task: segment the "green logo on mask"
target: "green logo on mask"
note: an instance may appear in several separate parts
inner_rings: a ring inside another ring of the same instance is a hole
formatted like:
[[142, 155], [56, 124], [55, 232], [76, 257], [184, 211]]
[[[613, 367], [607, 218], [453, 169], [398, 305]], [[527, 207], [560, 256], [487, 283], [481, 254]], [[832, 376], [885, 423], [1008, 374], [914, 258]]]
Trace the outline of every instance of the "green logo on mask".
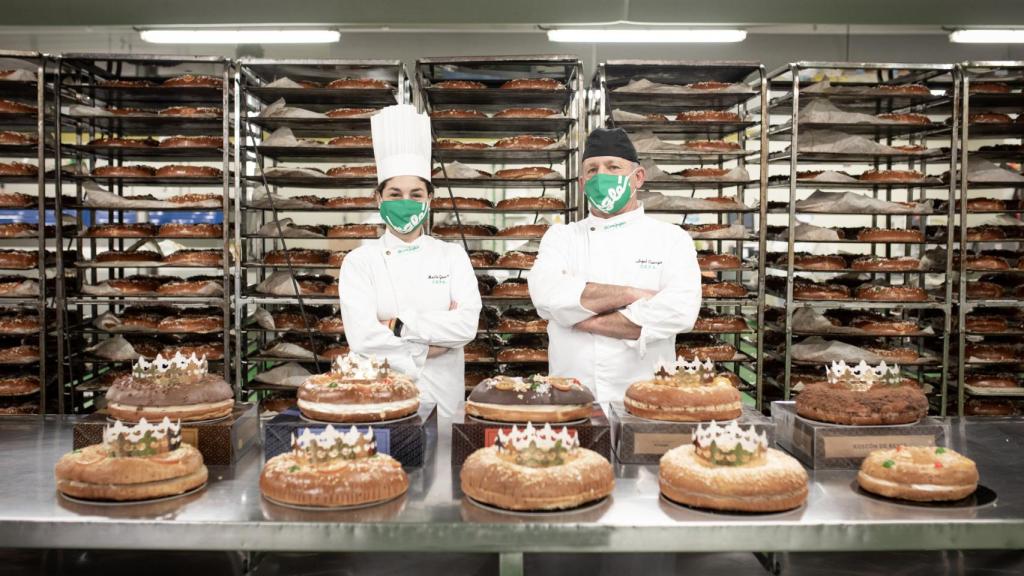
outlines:
[[584, 189], [585, 194], [594, 207], [607, 214], [614, 214], [622, 210], [628, 202], [632, 193], [629, 179], [633, 174], [627, 175], [597, 174], [585, 182]]
[[429, 210], [429, 203], [406, 199], [382, 201], [378, 210], [382, 218], [396, 233], [407, 234], [415, 230], [426, 221]]

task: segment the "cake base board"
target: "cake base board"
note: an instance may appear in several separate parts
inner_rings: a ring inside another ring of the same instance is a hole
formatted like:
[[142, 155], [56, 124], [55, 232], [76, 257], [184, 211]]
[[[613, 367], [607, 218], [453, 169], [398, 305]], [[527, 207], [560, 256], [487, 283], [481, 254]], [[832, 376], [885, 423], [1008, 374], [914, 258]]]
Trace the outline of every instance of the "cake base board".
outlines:
[[949, 435], [949, 425], [939, 418], [925, 417], [913, 425], [841, 426], [807, 419], [797, 415], [794, 401], [777, 401], [771, 403], [771, 414], [776, 426], [776, 443], [811, 469], [834, 469], [857, 470], [866, 456], [874, 450], [893, 448], [900, 445], [913, 446], [945, 446]]
[[112, 500], [99, 500], [79, 498], [57, 491], [60, 497], [71, 502], [84, 505], [101, 506], [122, 506], [143, 505], [170, 501], [186, 497], [197, 493], [206, 488], [207, 484], [205, 481], [204, 483], [196, 487], [181, 493], [172, 495], [155, 498], [138, 500], [126, 500], [122, 501]]
[[[493, 445], [494, 441], [499, 430], [511, 431], [513, 425], [522, 428], [525, 424], [491, 422], [483, 422], [465, 413], [463, 407], [453, 417], [452, 432], [451, 465], [460, 467], [468, 456], [479, 449]], [[553, 429], [565, 427], [575, 431], [579, 439], [581, 447], [592, 450], [610, 460], [612, 454], [611, 429], [607, 417], [599, 404], [594, 403], [591, 417], [578, 424], [551, 423]], [[535, 422], [534, 426], [544, 426]]]
[[429, 436], [436, 442], [437, 432], [437, 412], [435, 403], [421, 402], [416, 414], [389, 422], [361, 424], [318, 422], [305, 418], [295, 406], [281, 413], [270, 420], [263, 423], [264, 447], [264, 454], [266, 461], [282, 453], [291, 451], [291, 442], [292, 434], [298, 435], [302, 429], [308, 428], [316, 432], [324, 429], [328, 424], [340, 431], [347, 431], [353, 426], [364, 433], [369, 429], [373, 430], [378, 452], [389, 455], [397, 460], [405, 467], [418, 467], [424, 464]]
[[[625, 464], [657, 464], [664, 453], [673, 448], [691, 443], [691, 438], [698, 425], [707, 423], [695, 422], [661, 421], [635, 416], [629, 413], [621, 401], [610, 402], [610, 412], [616, 457], [619, 462]], [[737, 419], [718, 422], [723, 423], [736, 422], [745, 429], [752, 426], [759, 432], [764, 430], [770, 441], [774, 439], [775, 425], [771, 420], [751, 408], [744, 406], [741, 416]]]
[[[205, 465], [232, 465], [259, 441], [259, 420], [255, 404], [236, 403], [231, 413], [228, 417], [209, 422], [181, 422], [181, 436], [183, 441], [196, 447], [201, 452]], [[79, 449], [90, 445], [102, 443], [102, 432], [109, 423], [109, 415], [102, 409], [83, 418], [74, 424], [73, 447]]]

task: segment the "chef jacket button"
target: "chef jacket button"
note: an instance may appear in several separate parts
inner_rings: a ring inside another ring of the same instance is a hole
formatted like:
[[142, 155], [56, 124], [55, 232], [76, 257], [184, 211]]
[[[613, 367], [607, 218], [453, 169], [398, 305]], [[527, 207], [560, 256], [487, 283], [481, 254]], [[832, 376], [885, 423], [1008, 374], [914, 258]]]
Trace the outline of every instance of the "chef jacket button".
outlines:
[[597, 229], [594, 227], [590, 227], [591, 232], [592, 231], [594, 231]]
[[391, 251], [389, 249], [387, 252], [386, 250], [386, 255], [391, 255]]

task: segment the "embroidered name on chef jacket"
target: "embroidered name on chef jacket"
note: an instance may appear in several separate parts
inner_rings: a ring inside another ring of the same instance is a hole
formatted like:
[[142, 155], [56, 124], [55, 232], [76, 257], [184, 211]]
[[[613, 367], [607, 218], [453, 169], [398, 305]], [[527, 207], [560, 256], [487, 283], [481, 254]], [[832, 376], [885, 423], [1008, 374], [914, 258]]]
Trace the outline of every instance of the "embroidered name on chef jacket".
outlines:
[[616, 223], [603, 226], [602, 230], [606, 231], [613, 230], [623, 227], [626, 223], [627, 222], [618, 222], [620, 223]]
[[449, 282], [450, 276], [449, 274], [431, 274], [426, 277], [432, 284], [439, 285], [447, 284]]
[[635, 261], [635, 263], [639, 268], [641, 270], [655, 270], [662, 266], [663, 262], [664, 261], [645, 259], [647, 258], [640, 258]]
[[420, 246], [416, 245], [412, 246], [405, 246], [397, 248], [394, 252], [398, 255], [406, 254], [420, 250]]

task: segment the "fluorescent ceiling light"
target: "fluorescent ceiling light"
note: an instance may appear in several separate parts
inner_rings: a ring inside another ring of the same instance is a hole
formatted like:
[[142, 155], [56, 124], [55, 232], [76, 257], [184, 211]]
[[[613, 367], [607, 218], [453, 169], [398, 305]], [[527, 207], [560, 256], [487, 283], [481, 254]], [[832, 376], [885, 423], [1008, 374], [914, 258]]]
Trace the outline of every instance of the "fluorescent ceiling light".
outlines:
[[295, 44], [318, 43], [333, 43], [340, 41], [340, 32], [336, 30], [318, 29], [252, 29], [236, 30], [196, 29], [151, 29], [140, 31], [141, 39], [147, 42], [161, 44]]
[[949, 36], [950, 41], [956, 43], [980, 43], [991, 44], [1024, 43], [1024, 29], [966, 29], [952, 31]]
[[742, 42], [746, 37], [746, 31], [734, 29], [668, 29], [664, 28], [642, 29], [598, 29], [566, 28], [547, 30], [548, 39], [553, 42], [588, 43], [719, 43]]

